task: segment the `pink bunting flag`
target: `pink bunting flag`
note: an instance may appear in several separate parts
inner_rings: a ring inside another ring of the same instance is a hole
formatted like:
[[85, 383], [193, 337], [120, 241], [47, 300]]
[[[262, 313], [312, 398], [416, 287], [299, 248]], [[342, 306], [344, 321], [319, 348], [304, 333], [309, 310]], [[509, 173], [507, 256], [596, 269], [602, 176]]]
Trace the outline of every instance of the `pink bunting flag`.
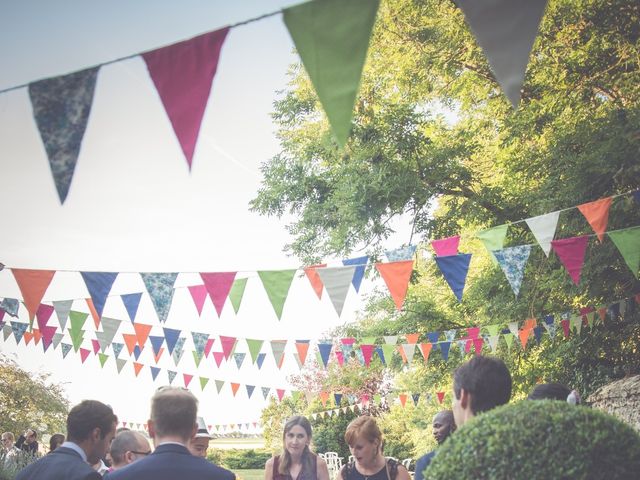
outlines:
[[581, 272], [584, 262], [585, 253], [588, 243], [588, 236], [581, 236], [551, 241], [552, 247], [565, 267], [575, 285], [579, 285]]
[[225, 356], [224, 352], [221, 352], [215, 351], [213, 352], [212, 353], [212, 357], [213, 356], [216, 363], [217, 367], [221, 367], [220, 366]]
[[279, 401], [282, 401], [283, 397], [284, 397], [285, 391], [284, 389], [276, 389], [277, 394]]
[[460, 237], [459, 235], [442, 239], [434, 240], [430, 242], [431, 246], [436, 254], [436, 256], [446, 256], [457, 255], [459, 245]]
[[232, 337], [224, 336], [220, 335], [220, 339], [225, 359], [227, 359], [228, 360], [234, 347], [236, 343], [236, 337]]
[[198, 285], [194, 286], [189, 286], [188, 289], [190, 293], [199, 315], [201, 315], [206, 298], [207, 294], [207, 290], [205, 285]]
[[100, 344], [98, 340], [96, 339], [92, 339], [91, 341], [94, 355], [98, 353], [100, 350]]
[[219, 318], [234, 281], [237, 272], [212, 272], [210, 273], [200, 273], [201, 278], [203, 279], [204, 285], [213, 303]]
[[335, 352], [335, 355], [340, 366], [342, 367], [344, 363], [344, 355], [342, 351], [337, 349], [333, 352]]
[[372, 356], [373, 353], [375, 349], [375, 345], [360, 345], [360, 348], [362, 352], [365, 365], [365, 366], [369, 367]]
[[229, 29], [229, 27], [207, 33], [186, 41], [148, 52], [142, 55], [173, 127], [190, 169], [202, 120], [218, 64], [221, 49]]
[[183, 376], [185, 388], [189, 388], [188, 387], [190, 383], [193, 378], [193, 375], [183, 373]]
[[79, 349], [81, 358], [81, 362], [84, 363], [88, 357], [90, 353], [90, 350], [83, 348], [81, 348]]
[[209, 338], [205, 346], [204, 352], [205, 358], [209, 358], [208, 357], [211, 351], [211, 349], [215, 341], [215, 339], [213, 338]]

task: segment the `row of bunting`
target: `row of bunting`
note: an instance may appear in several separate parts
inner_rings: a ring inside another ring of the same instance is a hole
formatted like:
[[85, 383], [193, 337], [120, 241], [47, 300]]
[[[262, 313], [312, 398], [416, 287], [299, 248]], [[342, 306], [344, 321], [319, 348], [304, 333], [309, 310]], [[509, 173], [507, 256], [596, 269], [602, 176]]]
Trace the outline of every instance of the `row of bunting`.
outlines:
[[[227, 434], [238, 432], [247, 434], [254, 433], [262, 429], [262, 423], [258, 421], [253, 421], [251, 422], [220, 424], [205, 423], [209, 432], [217, 436], [223, 436]], [[148, 431], [148, 427], [147, 422], [121, 421], [120, 424], [123, 427], [138, 431]]]
[[[336, 140], [344, 147], [350, 133], [353, 109], [380, 0], [315, 0], [281, 10], [283, 19], [326, 114]], [[190, 169], [203, 117], [225, 39], [231, 27], [226, 27], [182, 42], [139, 54], [145, 63]], [[67, 199], [91, 109], [100, 65], [80, 71], [29, 83], [28, 90], [36, 123], [48, 157], [54, 181], [61, 203]], [[488, 59], [496, 78], [515, 108], [518, 104], [529, 57], [546, 5], [546, 0], [457, 0], [456, 5], [463, 10], [466, 19]], [[122, 61], [139, 55], [131, 55], [108, 63]]]
[[[503, 248], [509, 226], [522, 222], [526, 223], [546, 256], [553, 250], [575, 284], [579, 284], [589, 238], [595, 235], [600, 243], [606, 235], [611, 239], [636, 278], [640, 270], [640, 226], [607, 231], [610, 208], [614, 198], [631, 196], [640, 204], [640, 190], [604, 198], [576, 206], [594, 230], [594, 235], [585, 235], [554, 240], [560, 212], [556, 211], [509, 224], [501, 225], [475, 234], [483, 243], [496, 263], [500, 266], [515, 295], [519, 293], [532, 245], [521, 245]], [[370, 259], [365, 256], [342, 261], [342, 267], [329, 267], [325, 264], [302, 268], [318, 298], [321, 299], [325, 289], [339, 317], [351, 286], [358, 292]], [[202, 284], [187, 287], [200, 316], [208, 296], [219, 317], [228, 298], [236, 314], [240, 307], [248, 278], [236, 278], [238, 272], [200, 272]], [[460, 235], [443, 239], [433, 240], [429, 243], [436, 254], [435, 261], [456, 297], [461, 301], [472, 254], [458, 253]], [[402, 308], [413, 269], [416, 246], [411, 245], [386, 252], [388, 261], [374, 264], [386, 284], [398, 310]], [[11, 268], [32, 323], [43, 298], [57, 271]], [[169, 314], [178, 272], [165, 273], [140, 273], [160, 322], [165, 323]], [[284, 305], [297, 269], [257, 271], [278, 320], [282, 316]], [[95, 321], [99, 325], [104, 307], [119, 272], [80, 272], [91, 298], [88, 304]], [[119, 295], [133, 323], [135, 319], [142, 292]], [[59, 319], [65, 322], [74, 299], [53, 301]], [[5, 298], [0, 306], [0, 310], [16, 317], [19, 306], [18, 299]]]
[[[509, 352], [513, 348], [526, 349], [534, 341], [539, 345], [545, 333], [552, 340], [560, 330], [566, 339], [572, 335], [581, 335], [584, 328], [590, 328], [598, 322], [605, 322], [634, 311], [640, 303], [640, 293], [631, 298], [600, 307], [584, 307], [574, 314], [570, 312], [557, 316], [547, 314], [540, 323], [534, 318], [526, 319], [521, 325], [517, 322], [508, 323], [507, 328], [500, 324], [439, 332], [404, 334], [406, 343], [397, 344], [399, 335], [381, 337], [384, 343], [377, 343], [378, 337], [344, 338], [318, 342], [314, 350], [317, 364], [327, 368], [332, 360], [342, 366], [349, 361], [357, 362], [363, 367], [368, 367], [377, 357], [383, 365], [389, 366], [395, 353], [401, 357], [403, 365], [411, 366], [417, 349], [426, 364], [433, 352], [439, 352], [441, 361], [448, 361], [451, 348], [456, 346], [462, 356], [472, 353], [480, 354], [487, 350], [494, 354], [500, 347], [500, 339]], [[177, 343], [165, 337], [152, 337], [146, 329], [142, 339], [134, 339], [135, 347], [129, 351], [135, 356], [135, 360], [121, 358], [122, 344], [110, 343], [118, 375], [128, 363], [136, 379], [144, 369], [149, 371], [153, 382], [164, 382], [158, 375], [164, 371], [169, 384], [173, 384], [180, 372], [184, 386], [188, 388], [196, 375], [156, 366], [164, 350], [163, 342], [178, 365], [184, 344], [183, 336], [178, 358], [176, 348]], [[81, 336], [73, 325], [69, 330], [73, 344], [63, 342], [64, 335], [58, 331], [48, 345], [40, 328], [28, 333], [26, 323], [11, 320], [1, 326], [4, 341], [14, 338], [17, 346], [21, 343], [36, 346], [41, 342], [45, 352], [52, 346], [55, 351], [59, 346], [64, 360], [73, 348], [84, 365], [92, 353], [103, 369], [111, 357], [105, 351], [99, 340], [92, 340], [93, 349], [84, 348], [74, 340]], [[198, 350], [192, 352], [198, 368], [201, 359], [212, 355], [219, 367], [222, 359], [234, 358], [239, 370], [242, 365], [247, 353], [234, 352], [239, 339], [233, 337], [220, 337], [223, 351], [217, 353], [210, 351], [215, 339], [208, 339], [206, 349], [200, 354]], [[257, 386], [215, 379], [216, 392], [220, 395], [227, 384], [234, 398], [243, 385], [249, 400]], [[293, 354], [299, 369], [306, 363], [311, 344], [310, 340], [297, 340], [295, 344], [297, 352]], [[266, 354], [258, 353], [263, 342], [245, 339], [253, 364], [260, 368]], [[136, 361], [148, 339], [152, 342], [156, 365], [149, 365]], [[287, 340], [271, 342], [274, 362], [280, 368], [284, 360]], [[259, 386], [265, 400], [271, 395], [282, 401], [288, 389]], [[210, 377], [198, 376], [200, 388], [203, 392], [210, 381]], [[203, 345], [194, 338], [197, 349]], [[352, 405], [357, 398], [347, 397]], [[102, 339], [103, 332], [96, 332], [96, 336]], [[290, 393], [297, 399], [299, 391]], [[321, 393], [320, 398], [324, 399], [325, 393]], [[420, 342], [421, 337], [428, 341]]]

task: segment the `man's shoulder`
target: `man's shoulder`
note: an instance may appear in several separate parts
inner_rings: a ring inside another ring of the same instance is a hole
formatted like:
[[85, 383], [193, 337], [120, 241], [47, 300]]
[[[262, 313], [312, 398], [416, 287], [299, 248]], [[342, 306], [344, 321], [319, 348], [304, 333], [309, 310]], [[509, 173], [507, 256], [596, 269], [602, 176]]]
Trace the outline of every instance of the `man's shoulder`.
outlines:
[[63, 467], [65, 474], [65, 479], [70, 480], [82, 480], [97, 479], [102, 478], [87, 463], [83, 461], [77, 453], [69, 449], [63, 449], [58, 452], [60, 448], [30, 464], [18, 473], [15, 480], [29, 480], [33, 479], [46, 480], [49, 478], [61, 478], [55, 472]]

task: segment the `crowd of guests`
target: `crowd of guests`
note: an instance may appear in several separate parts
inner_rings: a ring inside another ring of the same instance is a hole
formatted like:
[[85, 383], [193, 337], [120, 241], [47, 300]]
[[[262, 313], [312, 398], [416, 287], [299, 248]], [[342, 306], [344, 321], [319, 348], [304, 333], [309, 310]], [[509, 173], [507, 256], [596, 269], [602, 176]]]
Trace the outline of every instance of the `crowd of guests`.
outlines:
[[[117, 429], [117, 417], [109, 406], [94, 400], [85, 400], [71, 409], [67, 419], [67, 438], [60, 434], [51, 436], [49, 453], [18, 472], [16, 480], [95, 480], [103, 478], [110, 480], [235, 480], [233, 473], [206, 460], [210, 436], [202, 418], [197, 416], [198, 401], [187, 389], [161, 386], [152, 397], [148, 432], [155, 447], [153, 451], [146, 435], [124, 428]], [[453, 432], [474, 417], [497, 406], [508, 403], [511, 397], [512, 382], [510, 373], [502, 360], [491, 357], [477, 356], [456, 370], [453, 377], [453, 396], [452, 409], [439, 412], [432, 418], [433, 435], [438, 445], [442, 444]], [[353, 459], [341, 468], [338, 480], [411, 480], [411, 473], [395, 459], [384, 457], [382, 432], [373, 417], [365, 415], [352, 420], [343, 435]], [[269, 459], [265, 466], [265, 480], [331, 480], [326, 460], [311, 451], [312, 428], [308, 419], [302, 416], [294, 416], [284, 425], [282, 453]], [[12, 432], [2, 433], [2, 443], [7, 461], [19, 452], [38, 452], [37, 432], [30, 428], [15, 442]], [[581, 402], [577, 393], [560, 384], [539, 384], [531, 393], [528, 399], [554, 399], [577, 403]], [[424, 455], [416, 463], [414, 480], [421, 480], [432, 459], [437, 453], [437, 449]]]

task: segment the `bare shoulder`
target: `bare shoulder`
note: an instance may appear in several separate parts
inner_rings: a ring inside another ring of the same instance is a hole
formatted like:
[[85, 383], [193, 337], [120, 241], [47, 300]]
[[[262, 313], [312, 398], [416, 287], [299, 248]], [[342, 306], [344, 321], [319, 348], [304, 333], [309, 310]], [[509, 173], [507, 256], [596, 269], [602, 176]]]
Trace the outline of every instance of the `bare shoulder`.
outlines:
[[316, 454], [317, 461], [317, 465], [320, 466], [327, 466], [325, 459], [320, 456]]
[[265, 464], [265, 468], [273, 468], [274, 461], [274, 457], [272, 457], [268, 459]]
[[411, 480], [411, 476], [409, 472], [406, 467], [405, 468], [402, 464], [398, 463], [397, 468], [397, 473], [396, 480]]

